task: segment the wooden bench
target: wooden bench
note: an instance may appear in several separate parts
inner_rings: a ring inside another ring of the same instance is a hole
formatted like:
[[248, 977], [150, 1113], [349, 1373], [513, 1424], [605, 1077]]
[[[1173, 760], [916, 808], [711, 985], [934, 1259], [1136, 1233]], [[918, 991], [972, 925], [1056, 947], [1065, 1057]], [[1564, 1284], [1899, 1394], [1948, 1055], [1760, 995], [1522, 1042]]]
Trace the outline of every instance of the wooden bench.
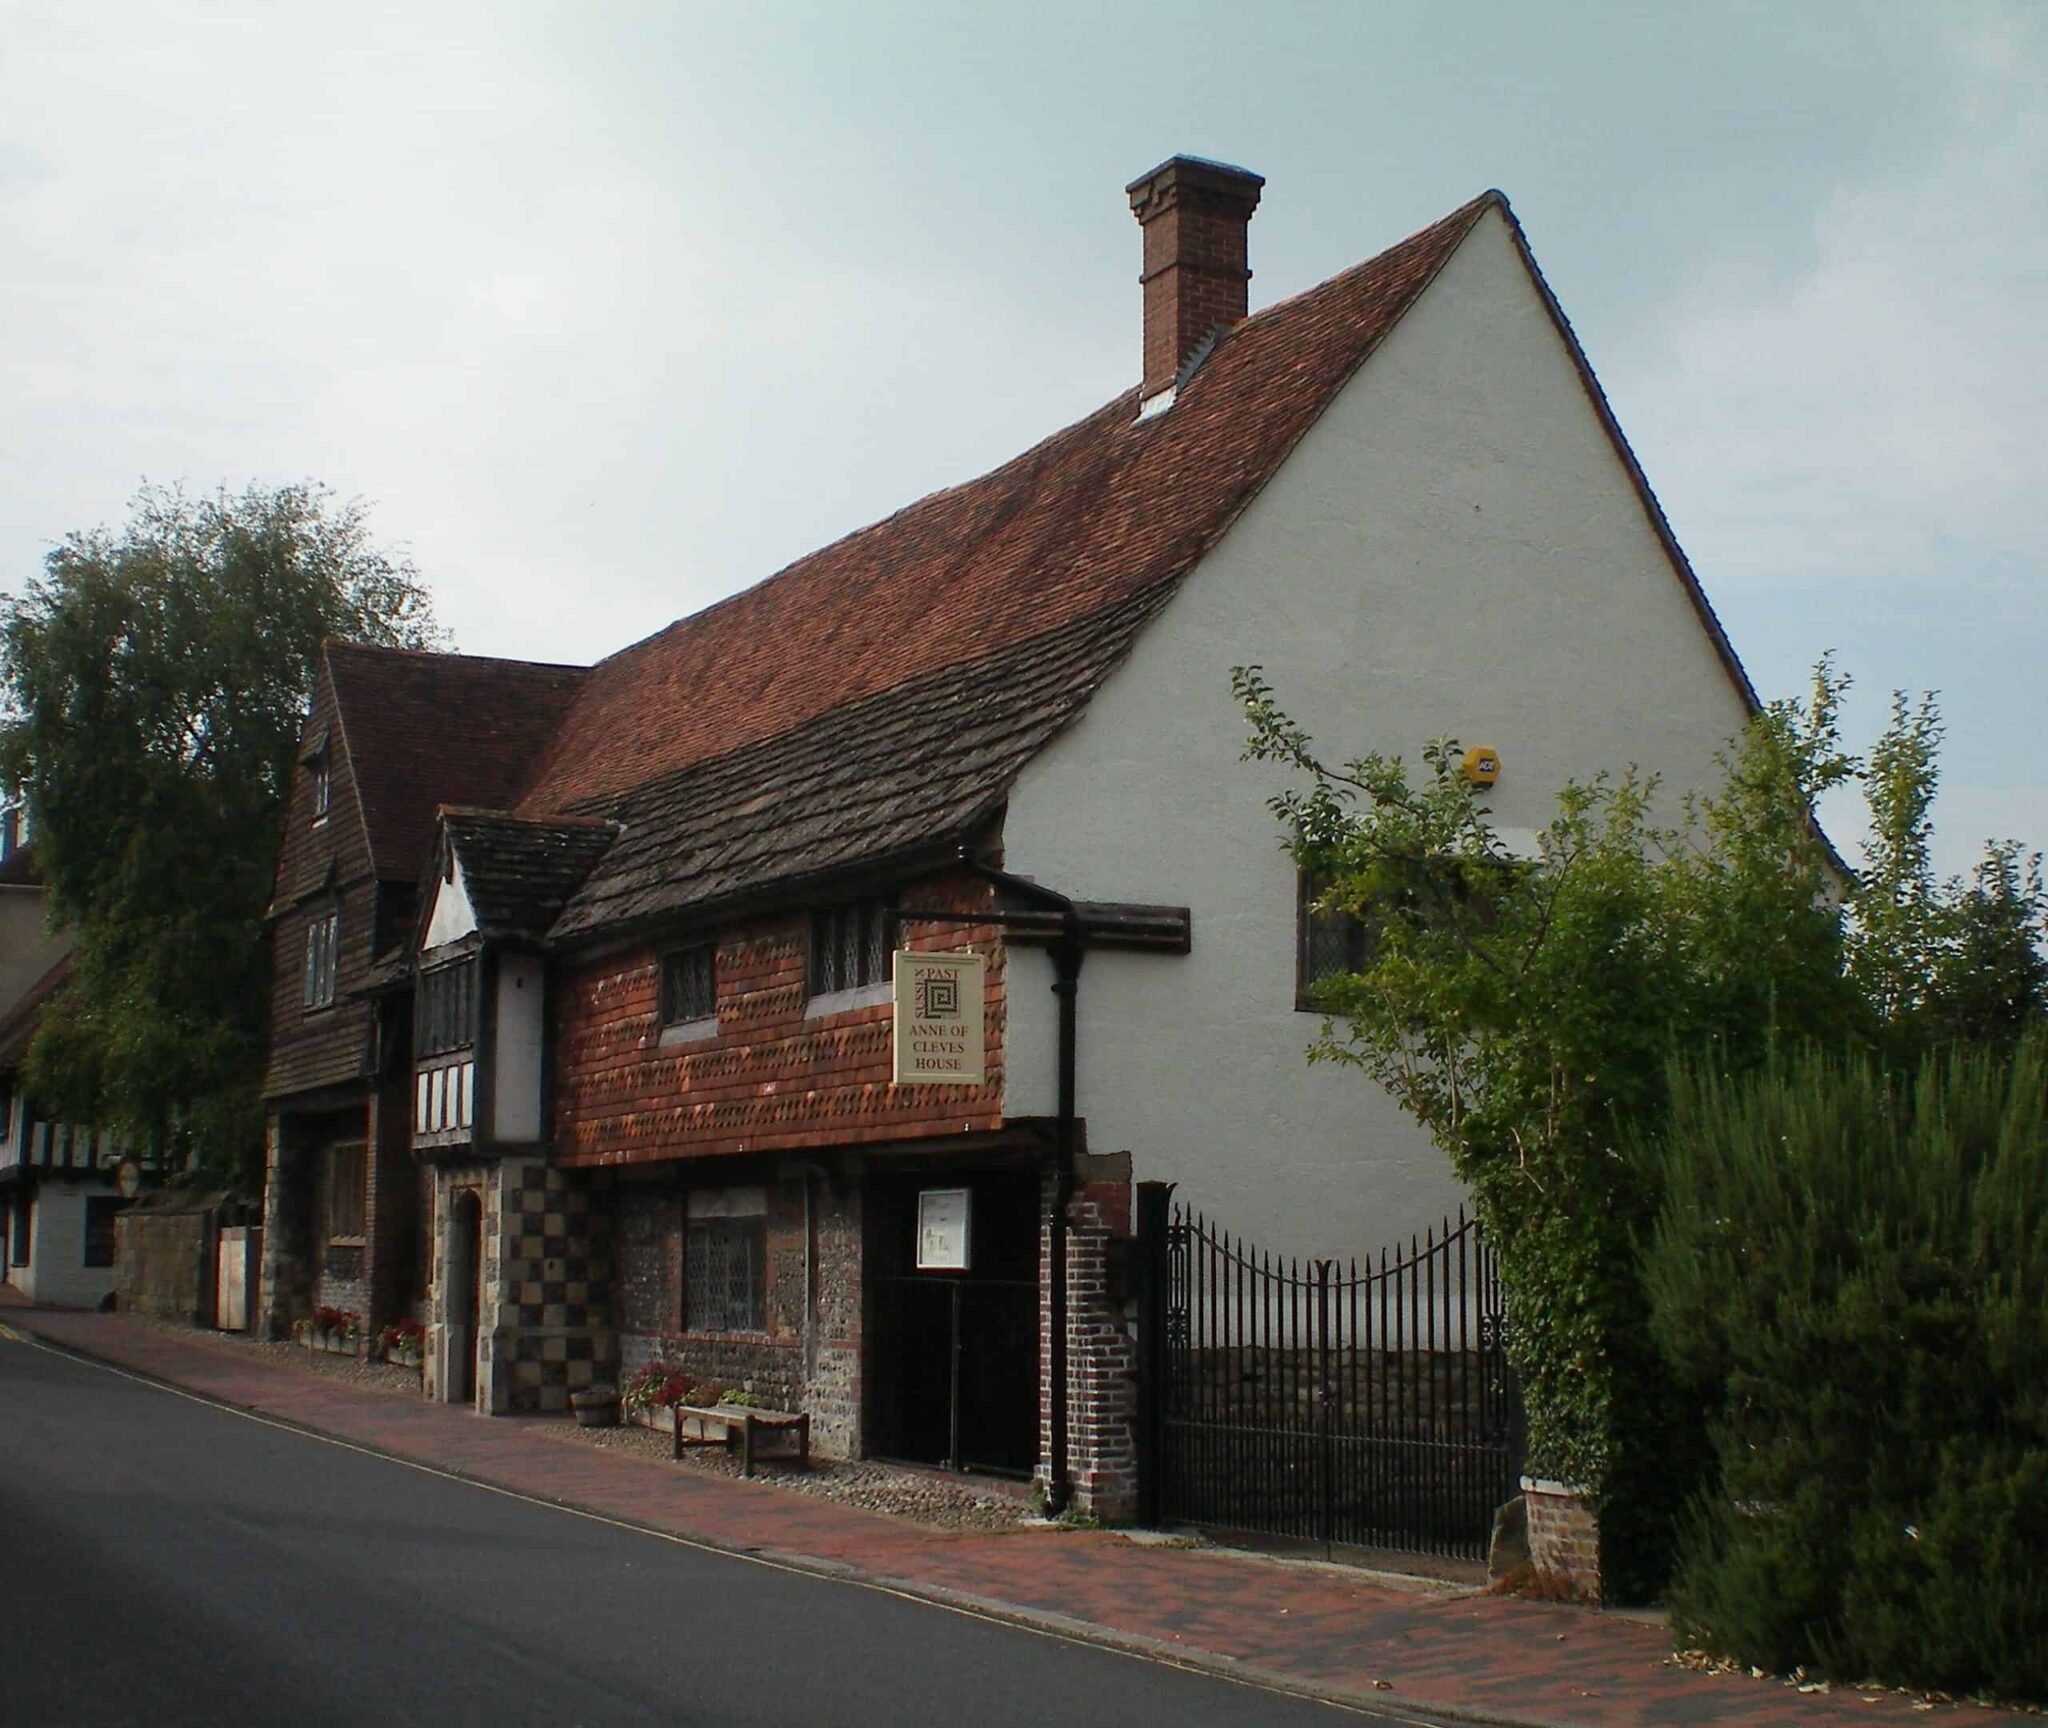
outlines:
[[[672, 1457], [680, 1459], [686, 1446], [724, 1445], [729, 1452], [737, 1441], [741, 1456], [743, 1476], [752, 1478], [760, 1438], [766, 1434], [795, 1435], [797, 1462], [808, 1469], [810, 1422], [809, 1413], [727, 1405], [704, 1407], [677, 1404], [673, 1410]], [[694, 1421], [697, 1433], [686, 1437], [685, 1424]]]

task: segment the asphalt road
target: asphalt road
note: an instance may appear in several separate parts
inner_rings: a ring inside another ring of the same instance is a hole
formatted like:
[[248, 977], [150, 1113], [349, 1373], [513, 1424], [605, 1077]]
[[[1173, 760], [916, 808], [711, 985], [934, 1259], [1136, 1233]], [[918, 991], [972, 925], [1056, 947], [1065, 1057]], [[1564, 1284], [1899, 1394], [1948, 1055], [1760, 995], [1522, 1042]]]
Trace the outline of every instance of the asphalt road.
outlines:
[[0, 1336], [0, 1725], [194, 1724], [323, 1728], [330, 1724], [618, 1725], [643, 1723], [837, 1725], [1258, 1725], [1409, 1720], [1361, 1714], [1035, 1633], [862, 1587], [707, 1552], [454, 1481], [260, 1422]]

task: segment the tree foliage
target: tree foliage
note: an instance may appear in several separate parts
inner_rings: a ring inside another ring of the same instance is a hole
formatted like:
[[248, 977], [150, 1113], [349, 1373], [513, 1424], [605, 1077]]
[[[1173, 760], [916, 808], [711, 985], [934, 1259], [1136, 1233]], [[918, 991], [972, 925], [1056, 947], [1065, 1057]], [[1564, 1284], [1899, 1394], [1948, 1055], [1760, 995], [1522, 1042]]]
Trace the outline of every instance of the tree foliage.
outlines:
[[[1288, 847], [1321, 889], [1319, 907], [1365, 925], [1365, 966], [1321, 987], [1326, 1019], [1311, 1059], [1355, 1065], [1388, 1089], [1448, 1154], [1502, 1255], [1513, 1351], [1529, 1410], [1531, 1471], [1592, 1487], [1601, 1502], [1610, 1576], [1620, 1590], [1652, 1587], [1663, 1560], [1663, 1526], [1705, 1450], [1697, 1412], [1668, 1384], [1650, 1342], [1637, 1248], [1659, 1201], [1658, 1171], [1636, 1150], [1663, 1120], [1674, 1053], [1706, 1051], [1723, 1073], [1755, 1069], [1779, 1048], [1879, 1041], [1907, 1056], [1933, 1038], [1996, 1022], [2016, 1028], [2041, 1009], [2039, 866], [1995, 848], [1973, 890], [1933, 881], [1926, 838], [1939, 717], [1902, 703], [1867, 765], [1844, 749], [1838, 717], [1846, 682], [1823, 662], [1807, 700], [1761, 710], [1723, 758], [1720, 786], [1683, 801], [1666, 822], [1657, 783], [1632, 771], [1565, 786], [1532, 858], [1512, 853], [1464, 777], [1455, 740], [1428, 744], [1418, 777], [1396, 756], [1327, 763], [1254, 666], [1233, 675], [1251, 730], [1246, 756], [1292, 769], [1297, 783], [1271, 799]], [[1812, 816], [1822, 793], [1860, 778], [1873, 792], [1872, 868], [1859, 879], [1840, 868]]]
[[27, 1080], [51, 1109], [159, 1145], [182, 1139], [208, 1163], [233, 1169], [260, 1144], [260, 1084], [268, 1019], [269, 964], [264, 922], [284, 809], [320, 644], [330, 636], [417, 648], [439, 641], [429, 598], [410, 563], [373, 546], [361, 508], [308, 484], [194, 496], [174, 488], [144, 488], [121, 528], [71, 534], [47, 556], [43, 573], [0, 607], [0, 776], [26, 790], [53, 919], [73, 936], [73, 979], [38, 1032]]

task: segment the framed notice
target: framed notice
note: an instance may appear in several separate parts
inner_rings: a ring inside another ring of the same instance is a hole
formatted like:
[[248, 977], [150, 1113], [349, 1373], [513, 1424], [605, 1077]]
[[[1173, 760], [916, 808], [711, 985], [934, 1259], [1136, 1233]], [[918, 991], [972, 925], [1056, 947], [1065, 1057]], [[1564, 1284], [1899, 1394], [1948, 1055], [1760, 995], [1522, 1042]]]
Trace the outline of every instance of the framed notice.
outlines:
[[983, 1085], [985, 1077], [984, 1021], [983, 1016], [985, 956], [966, 952], [916, 952], [899, 950], [894, 953], [893, 1081], [897, 1084]]
[[918, 1195], [916, 1270], [965, 1271], [970, 1269], [971, 1190], [963, 1188], [921, 1190]]

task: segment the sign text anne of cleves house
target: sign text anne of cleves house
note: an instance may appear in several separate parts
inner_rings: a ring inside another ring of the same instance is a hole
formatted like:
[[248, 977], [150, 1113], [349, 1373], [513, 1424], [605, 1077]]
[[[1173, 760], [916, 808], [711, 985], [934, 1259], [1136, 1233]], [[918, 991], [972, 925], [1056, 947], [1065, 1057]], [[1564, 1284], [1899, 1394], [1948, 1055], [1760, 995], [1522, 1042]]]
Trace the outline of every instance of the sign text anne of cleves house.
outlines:
[[979, 1086], [985, 1081], [984, 1017], [983, 1013], [985, 956], [973, 953], [897, 951], [894, 956], [893, 1080], [898, 1084], [934, 1083]]

